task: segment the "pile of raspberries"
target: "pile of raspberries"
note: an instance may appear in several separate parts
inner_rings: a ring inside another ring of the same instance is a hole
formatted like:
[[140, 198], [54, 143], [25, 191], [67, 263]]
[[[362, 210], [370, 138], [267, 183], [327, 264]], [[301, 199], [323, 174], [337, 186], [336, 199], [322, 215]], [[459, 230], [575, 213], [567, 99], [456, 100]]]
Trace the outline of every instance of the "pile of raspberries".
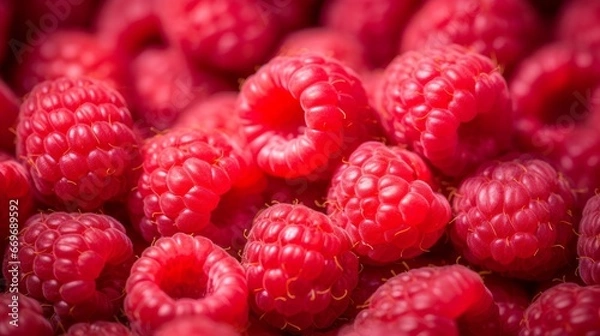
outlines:
[[336, 336], [487, 335], [600, 335], [600, 0], [0, 0], [0, 250], [3, 256], [0, 286], [0, 335], [135, 336], [258, 336], [281, 335]]

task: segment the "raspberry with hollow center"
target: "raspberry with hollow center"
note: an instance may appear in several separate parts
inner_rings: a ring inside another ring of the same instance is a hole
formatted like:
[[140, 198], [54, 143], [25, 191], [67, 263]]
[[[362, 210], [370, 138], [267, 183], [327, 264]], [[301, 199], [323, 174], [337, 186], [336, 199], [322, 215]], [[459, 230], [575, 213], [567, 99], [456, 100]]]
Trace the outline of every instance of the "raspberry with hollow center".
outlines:
[[409, 21], [404, 31], [401, 42], [401, 51], [417, 50], [425, 47], [458, 44], [469, 48], [476, 52], [496, 60], [500, 66], [511, 68], [536, 45], [540, 38], [543, 27], [539, 17], [527, 0], [432, 0], [425, 3]]
[[573, 229], [575, 197], [568, 182], [554, 168], [544, 161], [532, 159], [518, 158], [512, 160], [487, 162], [477, 172], [463, 180], [453, 198], [452, 205], [456, 217], [450, 227], [450, 235], [455, 246], [468, 261], [493, 271], [514, 277], [529, 280], [541, 280], [552, 276], [557, 270], [566, 265], [571, 255], [575, 236]]
[[344, 155], [352, 151], [364, 138], [367, 132], [366, 128], [375, 122], [360, 80], [351, 71], [334, 60], [315, 55], [304, 54], [297, 56], [283, 56], [275, 57], [246, 80], [241, 88], [240, 99], [238, 106], [244, 127], [244, 131], [259, 167], [269, 174], [279, 177], [292, 178], [322, 174], [328, 170], [333, 163], [339, 163]]
[[44, 318], [42, 307], [38, 301], [22, 294], [6, 292], [0, 294], [0, 335], [23, 336], [52, 336], [54, 333], [52, 326], [48, 320]]
[[[42, 303], [51, 305], [59, 324], [66, 328], [73, 323], [113, 319], [121, 307], [123, 290], [133, 258], [132, 244], [121, 224], [110, 216], [90, 213], [76, 213], [54, 212], [34, 215], [24, 224], [19, 236], [20, 247], [16, 255], [11, 252], [5, 255], [6, 261], [20, 261], [20, 292], [38, 300]], [[10, 264], [5, 263], [4, 274], [7, 279], [13, 269]]]
[[357, 285], [358, 259], [350, 250], [350, 242], [344, 231], [333, 223], [327, 216], [303, 205], [282, 204], [272, 205], [257, 215], [249, 234], [242, 258], [242, 264], [245, 268], [251, 295], [250, 304], [255, 313], [270, 325], [286, 330], [297, 332], [315, 328], [325, 328], [333, 324], [337, 317], [341, 315], [349, 304], [349, 294]]
[[118, 92], [98, 81], [87, 78], [72, 79], [64, 77], [51, 81], [46, 81], [36, 86], [29, 94], [21, 106], [17, 128], [17, 155], [27, 165], [37, 193], [46, 203], [51, 204], [60, 209], [91, 211], [100, 208], [106, 201], [119, 200], [131, 189], [132, 170], [142, 162], [139, 153], [139, 139], [134, 131], [132, 118], [123, 98]]
[[443, 47], [425, 49], [418, 51], [409, 51], [398, 56], [385, 70], [378, 112], [389, 137], [394, 143], [406, 145], [424, 157], [445, 175], [456, 177], [462, 177], [470, 170], [484, 161], [495, 157], [510, 145], [512, 126], [511, 102], [505, 80], [490, 59], [458, 45], [451, 45]]
[[221, 196], [237, 185], [243, 183], [242, 179], [245, 163], [241, 150], [235, 142], [224, 134], [216, 131], [211, 132], [194, 129], [175, 129], [149, 139], [142, 150], [144, 158], [141, 175], [137, 182], [137, 187], [130, 195], [128, 206], [132, 223], [149, 243], [159, 236], [170, 236], [177, 232], [199, 234], [209, 224], [211, 213], [218, 206]]
[[543, 292], [525, 311], [520, 336], [549, 335], [563, 335], [567, 336], [588, 335], [597, 335], [600, 328], [600, 320], [597, 315], [600, 310], [600, 286], [596, 285], [583, 287], [573, 283], [562, 283], [551, 288]]
[[586, 284], [591, 285], [595, 284], [600, 285], [600, 195], [595, 195], [588, 200], [584, 208], [582, 218], [578, 229], [579, 235], [577, 246], [577, 251], [579, 259], [579, 266], [578, 271], [581, 278]]
[[435, 244], [442, 235], [451, 217], [450, 205], [445, 197], [432, 189], [433, 181], [432, 174], [423, 160], [416, 154], [398, 147], [390, 147], [378, 142], [364, 142], [350, 156], [347, 162], [341, 166], [333, 177], [328, 195], [328, 214], [348, 232], [354, 247], [354, 251], [368, 263], [383, 264], [402, 259], [410, 259], [422, 253]]
[[141, 335], [151, 335], [168, 322], [179, 317], [188, 317], [203, 316], [212, 320], [229, 324], [239, 329], [245, 327], [248, 317], [248, 288], [243, 268], [236, 259], [204, 237], [177, 233], [171, 237], [163, 237], [157, 240], [154, 245], [146, 249], [142, 255], [133, 265], [126, 285], [125, 312], [131, 323], [132, 329]]
[[497, 308], [493, 303], [492, 295], [486, 288], [480, 276], [476, 273], [463, 266], [457, 265], [418, 268], [402, 273], [391, 278], [374, 292], [368, 301], [368, 307], [359, 313], [354, 322], [354, 330], [359, 335], [371, 335], [368, 331], [372, 328], [380, 328], [384, 325], [386, 330], [390, 331], [395, 329], [405, 335], [420, 335], [422, 331], [431, 334], [449, 334], [458, 335], [458, 322], [463, 321], [471, 315], [492, 314]]

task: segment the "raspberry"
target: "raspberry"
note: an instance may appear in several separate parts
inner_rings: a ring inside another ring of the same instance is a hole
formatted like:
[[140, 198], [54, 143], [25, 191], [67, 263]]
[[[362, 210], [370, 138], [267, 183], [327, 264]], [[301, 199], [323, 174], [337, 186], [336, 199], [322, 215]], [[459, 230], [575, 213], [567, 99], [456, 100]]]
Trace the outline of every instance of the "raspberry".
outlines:
[[177, 232], [192, 233], [200, 233], [209, 225], [211, 212], [217, 208], [221, 196], [230, 190], [240, 182], [241, 173], [244, 169], [244, 160], [236, 143], [221, 132], [206, 132], [195, 129], [178, 129], [154, 137], [147, 141], [142, 151], [144, 158], [141, 175], [138, 180], [137, 187], [130, 195], [129, 209], [133, 224], [149, 243], [159, 236], [170, 236]]
[[98, 321], [93, 323], [78, 323], [70, 327], [67, 332], [64, 336], [104, 336], [108, 335], [113, 336], [131, 336], [132, 334], [127, 327], [122, 324], [113, 322], [102, 321]]
[[11, 130], [15, 127], [18, 115], [20, 102], [10, 88], [0, 79], [0, 118], [3, 122], [3, 124], [0, 128], [0, 149], [8, 152], [13, 153], [15, 149], [15, 135]]
[[252, 0], [159, 0], [157, 2], [161, 9], [159, 14], [165, 33], [173, 45], [178, 46], [186, 55], [209, 68], [217, 68], [225, 71], [244, 73], [251, 71], [253, 67], [262, 63], [276, 40], [279, 27], [278, 20], [261, 17], [261, 8]]
[[279, 56], [274, 58], [246, 80], [242, 86], [238, 108], [244, 127], [244, 131], [259, 167], [269, 174], [279, 177], [292, 178], [314, 175], [323, 175], [332, 163], [341, 161], [341, 156], [352, 151], [362, 140], [367, 130], [362, 128], [374, 122], [374, 117], [371, 113], [364, 90], [359, 79], [349, 70], [334, 60], [314, 55], [306, 54], [292, 57]]
[[71, 78], [77, 78], [84, 76], [96, 78], [117, 89], [121, 89], [123, 85], [122, 70], [122, 62], [114, 52], [94, 35], [79, 30], [59, 30], [45, 37], [38, 47], [27, 53], [17, 69], [13, 80], [16, 91], [21, 94], [31, 91], [34, 86], [46, 80], [53, 80], [65, 76]]
[[453, 43], [468, 47], [474, 51], [496, 60], [500, 66], [510, 68], [526, 55], [537, 42], [543, 27], [541, 21], [536, 12], [526, 0], [432, 0], [427, 2], [411, 19], [407, 25], [402, 38], [401, 51], [407, 51], [420, 49], [424, 47], [448, 45]]
[[23, 32], [26, 38], [21, 38], [20, 34], [17, 34], [18, 40], [27, 41], [32, 44], [36, 43], [45, 34], [60, 28], [82, 27], [89, 23], [93, 17], [98, 6], [103, 1], [97, 0], [29, 0], [25, 2], [19, 1], [15, 2], [16, 8], [13, 29], [19, 33]]
[[23, 336], [52, 336], [54, 333], [51, 324], [44, 318], [41, 305], [37, 301], [22, 294], [11, 292], [0, 293], [0, 335]]
[[220, 78], [204, 70], [196, 69], [186, 62], [184, 56], [177, 49], [148, 49], [141, 53], [131, 64], [131, 75], [133, 79], [133, 104], [136, 114], [152, 127], [163, 130], [171, 126], [183, 108], [195, 100], [205, 98], [215, 92], [228, 89], [228, 85]]
[[378, 142], [365, 142], [350, 155], [348, 162], [341, 166], [333, 177], [328, 195], [328, 214], [349, 233], [355, 252], [367, 262], [377, 264], [383, 264], [401, 259], [410, 259], [422, 253], [435, 244], [442, 235], [451, 216], [450, 206], [446, 198], [432, 189], [433, 182], [430, 170], [418, 155], [398, 147], [388, 147]]
[[[17, 254], [10, 252], [5, 257], [7, 262], [16, 261], [20, 262], [18, 271], [20, 275], [20, 292], [52, 306], [60, 324], [66, 328], [73, 323], [112, 319], [119, 311], [122, 301], [122, 293], [133, 257], [132, 245], [121, 224], [110, 216], [88, 213], [76, 213], [54, 212], [34, 215], [24, 224], [19, 236], [20, 247]], [[13, 269], [10, 263], [5, 263], [4, 274], [7, 279]]]
[[450, 233], [455, 246], [468, 261], [487, 269], [513, 277], [529, 280], [540, 280], [550, 277], [560, 268], [565, 266], [571, 255], [572, 245], [574, 241], [573, 225], [574, 195], [567, 181], [551, 166], [542, 160], [517, 158], [509, 161], [495, 161], [482, 165], [476, 173], [464, 179], [456, 192], [452, 201], [453, 210], [456, 216], [450, 228]]
[[357, 285], [358, 259], [350, 250], [351, 246], [347, 235], [326, 216], [303, 205], [277, 204], [262, 211], [254, 220], [242, 258], [242, 264], [245, 268], [251, 295], [250, 304], [255, 313], [270, 325], [286, 330], [296, 332], [314, 328], [324, 328], [330, 326], [343, 312], [349, 304], [349, 294]]
[[435, 167], [448, 176], [460, 177], [465, 175], [469, 170], [486, 160], [495, 157], [509, 145], [511, 139], [512, 121], [509, 94], [505, 80], [490, 59], [456, 45], [407, 52], [399, 56], [386, 68], [382, 85], [381, 104], [382, 121], [391, 140], [395, 143], [404, 144], [424, 157]]
[[553, 43], [541, 48], [524, 60], [516, 71], [510, 83], [510, 89], [517, 120], [516, 127], [520, 147], [524, 150], [547, 154], [555, 151], [557, 146], [571, 133], [587, 125], [592, 125], [594, 119], [588, 109], [592, 107], [591, 94], [591, 88], [600, 82], [600, 58], [596, 57], [590, 50], [578, 48], [566, 43]]
[[218, 130], [222, 131], [231, 137], [238, 140], [240, 144], [244, 144], [245, 140], [241, 133], [241, 121], [237, 113], [236, 108], [238, 93], [231, 91], [226, 91], [213, 94], [203, 99], [196, 100], [188, 105], [179, 115], [173, 124], [172, 128], [181, 128], [192, 127], [207, 130]]
[[407, 1], [381, 0], [332, 0], [327, 2], [321, 16], [321, 21], [323, 25], [356, 37], [365, 49], [369, 64], [374, 67], [385, 67], [397, 53], [397, 46], [402, 31], [407, 21], [416, 9], [419, 1], [411, 0]]
[[33, 89], [21, 106], [17, 131], [17, 155], [26, 162], [37, 192], [44, 201], [60, 208], [91, 210], [98, 209], [104, 202], [122, 198], [131, 188], [131, 170], [140, 163], [138, 144], [139, 140], [133, 130], [133, 124], [130, 113], [121, 95], [116, 91], [100, 82], [87, 78], [71, 79], [64, 77], [56, 80], [43, 82]]
[[595, 195], [588, 200], [585, 206], [579, 228], [579, 236], [577, 244], [577, 250], [579, 258], [579, 267], [578, 271], [581, 278], [588, 285], [600, 284], [600, 195]]
[[313, 53], [319, 54], [333, 58], [357, 72], [364, 72], [367, 67], [363, 45], [352, 35], [323, 27], [303, 29], [289, 34], [280, 45], [278, 55], [290, 56]]
[[593, 0], [578, 0], [565, 2], [556, 21], [556, 35], [558, 39], [571, 43], [579, 44], [586, 47], [596, 47], [600, 46], [600, 27], [597, 22], [600, 18], [600, 2]]
[[476, 273], [459, 264], [450, 266], [417, 268], [390, 278], [370, 297], [368, 307], [359, 314], [354, 322], [355, 333], [359, 335], [385, 335], [381, 332], [370, 333], [370, 329], [388, 331], [396, 330], [395, 334], [410, 335], [429, 334], [458, 335], [457, 322], [472, 314], [493, 311], [494, 307], [491, 293], [486, 289], [480, 276]]
[[597, 335], [600, 328], [600, 320], [598, 317], [598, 311], [600, 311], [600, 285], [592, 286], [582, 287], [572, 283], [563, 283], [545, 291], [529, 306], [525, 312], [520, 333], [521, 336], [540, 335], [563, 335], [567, 336], [584, 335]]
[[117, 0], [108, 0], [103, 3], [97, 16], [95, 24], [98, 36], [102, 40], [112, 44], [114, 48], [125, 49], [127, 55], [132, 56], [136, 55], [148, 45], [156, 41], [160, 41], [162, 37], [161, 27], [157, 12], [154, 4], [155, 0], [131, 0], [127, 1]]
[[499, 331], [501, 335], [519, 335], [520, 325], [525, 310], [529, 305], [530, 302], [528, 293], [520, 283], [506, 278], [502, 278], [495, 276], [485, 276], [484, 281], [486, 286], [493, 295], [494, 300], [499, 310], [499, 318], [497, 322], [491, 320], [491, 325], [495, 330]]
[[228, 324], [216, 322], [210, 319], [200, 316], [193, 316], [191, 317], [187, 317], [177, 318], [163, 325], [154, 335], [159, 336], [175, 336], [188, 335], [207, 336], [211, 335], [228, 336], [241, 336], [241, 334]]
[[23, 223], [33, 214], [35, 205], [33, 191], [30, 183], [28, 170], [25, 167], [15, 160], [0, 151], [0, 188], [3, 192], [0, 195], [0, 204], [4, 204], [5, 208], [0, 213], [0, 251], [4, 251], [4, 247], [7, 245], [9, 235], [16, 235], [19, 230], [19, 223]]
[[266, 21], [273, 19], [277, 20], [283, 31], [284, 32], [292, 31], [312, 24], [315, 14], [319, 9], [320, 1], [316, 0], [292, 1], [290, 0], [264, 0], [256, 2], [261, 12], [261, 17]]
[[145, 250], [141, 257], [134, 263], [126, 286], [125, 311], [134, 331], [141, 335], [149, 335], [176, 318], [188, 316], [203, 316], [215, 321], [230, 324], [237, 328], [242, 328], [246, 325], [248, 313], [247, 299], [248, 295], [248, 288], [243, 269], [239, 263], [221, 248], [215, 245], [207, 238], [178, 233], [170, 237], [164, 237], [157, 240], [154, 245]]

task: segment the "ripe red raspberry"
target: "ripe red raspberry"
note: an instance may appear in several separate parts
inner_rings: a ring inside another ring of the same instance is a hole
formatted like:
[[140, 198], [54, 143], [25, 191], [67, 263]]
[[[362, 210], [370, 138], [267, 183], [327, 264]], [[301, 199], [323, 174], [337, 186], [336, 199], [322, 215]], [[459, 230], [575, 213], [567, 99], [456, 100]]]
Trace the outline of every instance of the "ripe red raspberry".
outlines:
[[131, 336], [132, 334], [130, 330], [124, 325], [119, 323], [114, 322], [100, 321], [90, 323], [78, 323], [70, 327], [67, 332], [64, 336]]
[[506, 278], [502, 278], [495, 276], [485, 276], [484, 281], [486, 286], [492, 294], [499, 311], [499, 319], [496, 321], [487, 321], [488, 325], [500, 332], [500, 335], [510, 336], [511, 335], [518, 336], [520, 330], [520, 326], [525, 309], [529, 306], [530, 302], [529, 294], [522, 285], [516, 281]]
[[129, 208], [132, 223], [149, 243], [160, 236], [170, 236], [177, 232], [196, 234], [206, 228], [210, 221], [211, 212], [217, 208], [221, 196], [240, 183], [245, 161], [237, 144], [223, 133], [215, 132], [207, 132], [195, 129], [177, 129], [156, 136], [147, 141], [142, 151], [144, 158], [141, 175], [137, 182], [137, 186], [130, 195]]
[[177, 46], [189, 57], [210, 68], [218, 68], [227, 72], [246, 73], [264, 61], [276, 40], [280, 26], [278, 20], [267, 17], [261, 15], [261, 7], [253, 0], [157, 0], [157, 4], [161, 9], [159, 14], [165, 33], [173, 45]]
[[292, 57], [279, 56], [274, 58], [246, 80], [242, 86], [238, 108], [244, 127], [244, 131], [259, 167], [269, 174], [279, 177], [292, 178], [314, 175], [322, 175], [329, 169], [333, 162], [338, 163], [342, 160], [342, 156], [352, 151], [366, 136], [368, 126], [373, 124], [375, 117], [371, 112], [365, 93], [360, 81], [352, 71], [334, 60], [315, 55], [306, 54]]
[[[7, 279], [16, 272], [20, 278], [20, 292], [53, 307], [53, 312], [59, 323], [67, 329], [71, 323], [113, 319], [121, 307], [123, 290], [133, 257], [132, 244], [121, 224], [111, 217], [99, 214], [54, 212], [34, 215], [23, 225], [19, 237], [20, 246], [17, 252], [9, 250], [5, 256], [4, 274]], [[17, 267], [11, 265], [15, 261], [21, 262]]]
[[157, 336], [179, 336], [186, 335], [207, 336], [211, 335], [226, 336], [240, 336], [242, 335], [231, 326], [225, 323], [218, 322], [202, 316], [190, 316], [186, 317], [177, 318], [164, 324], [154, 335]]
[[595, 195], [588, 200], [584, 208], [582, 218], [578, 229], [579, 235], [577, 246], [577, 250], [579, 258], [579, 265], [578, 272], [582, 280], [589, 285], [600, 284], [600, 195]]
[[227, 83], [217, 76], [207, 71], [195, 68], [186, 61], [184, 55], [175, 49], [148, 49], [143, 52], [131, 63], [130, 68], [133, 84], [132, 103], [135, 114], [149, 125], [161, 130], [171, 127], [180, 112], [195, 100], [205, 98], [215, 92], [228, 89]]
[[545, 335], [563, 335], [567, 336], [586, 335], [597, 335], [600, 328], [600, 320], [597, 315], [600, 310], [600, 286], [596, 285], [584, 287], [571, 283], [564, 283], [548, 289], [544, 292], [529, 306], [525, 312], [520, 333], [521, 336]]
[[350, 156], [347, 162], [341, 166], [333, 177], [328, 195], [328, 214], [349, 233], [355, 252], [367, 262], [377, 264], [383, 264], [402, 259], [410, 259], [422, 253], [435, 244], [442, 235], [451, 217], [450, 205], [445, 197], [433, 190], [433, 180], [430, 170], [418, 155], [398, 147], [390, 147], [378, 142], [364, 142]]
[[385, 69], [381, 108], [382, 121], [390, 138], [394, 143], [407, 144], [409, 148], [424, 156], [430, 163], [446, 175], [460, 177], [482, 162], [497, 155], [510, 144], [512, 125], [511, 104], [506, 82], [491, 60], [479, 54], [456, 45], [408, 52], [399, 56]]
[[270, 325], [283, 329], [296, 332], [314, 328], [325, 328], [331, 325], [343, 312], [349, 304], [349, 294], [357, 285], [358, 259], [350, 250], [351, 246], [347, 235], [326, 216], [303, 205], [276, 204], [259, 213], [255, 219], [242, 257], [242, 264], [245, 268], [251, 295], [250, 304], [255, 313]]
[[157, 0], [131, 0], [127, 1], [119, 0], [108, 0], [103, 3], [97, 16], [95, 24], [97, 32], [99, 38], [111, 44], [114, 48], [125, 49], [127, 55], [132, 56], [136, 55], [148, 45], [162, 39], [162, 33], [157, 11], [154, 2]]
[[401, 33], [407, 21], [416, 9], [420, 1], [410, 0], [406, 1], [384, 0], [332, 0], [327, 2], [321, 16], [321, 21], [323, 25], [351, 35], [358, 39], [364, 48], [369, 64], [374, 67], [385, 67], [396, 55]]
[[262, 0], [255, 2], [259, 9], [262, 17], [265, 21], [274, 19], [277, 20], [282, 29], [283, 33], [296, 30], [313, 24], [315, 13], [319, 12], [320, 0], [305, 0], [301, 1], [287, 0]]
[[45, 319], [41, 306], [39, 302], [22, 294], [17, 293], [5, 292], [0, 295], [0, 335], [23, 336], [51, 336], [55, 334], [49, 321]]
[[125, 312], [131, 323], [133, 331], [143, 336], [152, 334], [168, 322], [178, 317], [193, 316], [203, 316], [212, 320], [229, 324], [240, 329], [246, 326], [248, 315], [248, 288], [243, 269], [237, 260], [232, 257], [205, 237], [177, 233], [171, 237], [164, 237], [157, 240], [154, 245], [145, 250], [141, 257], [134, 263], [126, 287]]
[[510, 68], [526, 55], [537, 42], [542, 31], [542, 23], [536, 12], [526, 0], [432, 0], [426, 2], [411, 19], [404, 30], [401, 46], [401, 51], [417, 50], [424, 47], [457, 44], [467, 47], [478, 53], [482, 54], [496, 60], [500, 66]]
[[33, 214], [35, 205], [33, 192], [28, 171], [25, 167], [11, 157], [0, 152], [0, 191], [0, 202], [4, 207], [0, 213], [0, 252], [3, 252], [8, 240], [9, 236], [16, 236], [19, 231], [19, 224], [24, 222]]
[[521, 279], [540, 280], [550, 277], [569, 260], [575, 236], [573, 231], [574, 211], [574, 194], [566, 180], [551, 166], [542, 160], [518, 158], [510, 161], [495, 161], [482, 165], [476, 173], [464, 179], [456, 192], [452, 201], [453, 210], [456, 216], [450, 228], [450, 233], [455, 246], [469, 262], [493, 271]]
[[359, 73], [364, 72], [367, 68], [367, 62], [365, 58], [365, 50], [360, 42], [352, 35], [331, 29], [321, 27], [304, 29], [288, 34], [279, 47], [278, 55], [291, 56], [304, 54], [315, 53], [330, 57], [335, 59], [346, 66]]
[[[458, 335], [458, 323], [463, 322], [471, 315], [478, 315], [484, 313], [493, 313], [496, 308], [493, 303], [492, 294], [486, 289], [480, 276], [476, 273], [463, 266], [457, 265], [452, 266], [430, 267], [417, 268], [400, 274], [391, 278], [384, 284], [370, 297], [368, 307], [359, 314], [354, 322], [355, 332], [359, 335], [373, 335], [369, 330], [384, 327], [387, 331], [395, 330], [403, 335], [439, 334], [450, 335]], [[385, 334], [377, 333], [378, 336]]]
[[24, 56], [15, 73], [13, 82], [16, 90], [20, 95], [28, 92], [36, 85], [46, 80], [53, 80], [61, 77], [78, 78], [84, 76], [98, 79], [118, 90], [123, 88], [122, 65], [122, 60], [105, 44], [95, 36], [87, 32], [76, 30], [60, 30], [44, 37], [44, 40], [35, 48]]
[[600, 115], [600, 108], [590, 111], [593, 104], [591, 93], [591, 89], [600, 82], [600, 57], [595, 56], [591, 50], [576, 47], [570, 44], [557, 42], [540, 48], [521, 63], [510, 82], [510, 89], [515, 111], [517, 133], [521, 149], [546, 154], [552, 153], [569, 134], [594, 122]]
[[593, 0], [577, 0], [575, 1], [566, 1], [560, 11], [556, 21], [556, 35], [558, 39], [571, 43], [575, 43], [588, 47], [600, 47], [600, 26], [597, 24], [600, 19], [600, 2]]
[[241, 132], [241, 120], [237, 114], [236, 107], [238, 96], [238, 92], [228, 91], [216, 93], [204, 98], [194, 101], [181, 111], [172, 126], [174, 128], [187, 128], [191, 127], [206, 130], [218, 130], [222, 131], [231, 137], [238, 140], [240, 144], [245, 144], [245, 139]]
[[0, 150], [2, 150], [10, 153], [14, 153], [15, 147], [15, 135], [12, 130], [16, 127], [16, 123], [18, 115], [20, 102], [16, 96], [6, 84], [5, 82], [0, 79], [0, 118], [3, 122], [0, 128]]
[[59, 208], [93, 210], [99, 208], [105, 201], [120, 199], [131, 189], [131, 170], [140, 163], [138, 138], [133, 130], [133, 122], [124, 100], [119, 93], [101, 82], [87, 78], [71, 79], [64, 77], [56, 80], [43, 82], [35, 87], [29, 94], [21, 106], [17, 131], [17, 155], [27, 164], [37, 192], [44, 201]]

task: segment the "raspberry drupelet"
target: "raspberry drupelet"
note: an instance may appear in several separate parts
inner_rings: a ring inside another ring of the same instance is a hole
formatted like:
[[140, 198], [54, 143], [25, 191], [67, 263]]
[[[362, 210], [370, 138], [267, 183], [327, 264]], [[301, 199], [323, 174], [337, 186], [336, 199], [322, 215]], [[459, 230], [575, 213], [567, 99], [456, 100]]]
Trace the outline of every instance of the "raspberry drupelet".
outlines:
[[10, 276], [11, 265], [6, 261], [18, 261], [20, 266], [19, 291], [24, 294], [52, 307], [54, 319], [60, 327], [67, 329], [73, 323], [114, 319], [121, 308], [125, 283], [133, 260], [133, 248], [122, 224], [109, 216], [90, 213], [76, 213], [54, 212], [34, 215], [22, 225], [22, 230], [19, 234], [19, 250], [15, 255], [11, 252], [5, 255], [4, 277]]
[[253, 310], [262, 320], [275, 327], [296, 333], [308, 330], [330, 327], [348, 306], [351, 292], [357, 284], [359, 263], [357, 257], [350, 251], [351, 245], [346, 233], [324, 214], [302, 205], [280, 204], [272, 205], [257, 215], [249, 234], [242, 258], [242, 264], [245, 268], [250, 294], [250, 304]]
[[442, 47], [407, 52], [396, 57], [385, 70], [380, 98], [382, 102], [378, 104], [383, 125], [393, 143], [404, 145], [426, 158], [431, 164], [445, 175], [456, 177], [462, 177], [475, 166], [498, 155], [510, 145], [512, 126], [512, 111], [510, 98], [506, 82], [492, 61], [488, 58], [458, 45], [451, 45]]
[[80, 78], [74, 79], [64, 77], [38, 84], [29, 94], [21, 106], [17, 128], [17, 155], [26, 165], [29, 170], [37, 195], [46, 203], [54, 206], [59, 209], [90, 211], [98, 209], [106, 202], [123, 199], [132, 186], [132, 170], [140, 164], [139, 139], [133, 128], [132, 118], [123, 98], [119, 93], [102, 82], [88, 78]]
[[245, 134], [259, 166], [267, 173], [277, 177], [292, 178], [310, 176], [322, 176], [330, 170], [331, 166], [342, 161], [343, 156], [348, 154], [368, 136], [369, 130], [377, 121], [370, 107], [362, 84], [353, 72], [336, 61], [322, 56], [307, 54], [296, 56], [276, 56], [242, 84], [238, 107]]
[[431, 171], [420, 157], [414, 153], [398, 147], [388, 147], [382, 143], [369, 141], [362, 144], [351, 154], [347, 162], [338, 169], [332, 180], [328, 195], [328, 213], [336, 223], [347, 231], [352, 241], [354, 251], [366, 262], [376, 264], [383, 264], [403, 259], [410, 259], [422, 253], [435, 244], [442, 235], [451, 217], [450, 205], [444, 196], [436, 192]]
[[189, 316], [185, 317], [176, 318], [163, 325], [155, 334], [155, 336], [180, 336], [184, 335], [195, 336], [207, 336], [211, 335], [220, 336], [241, 336], [243, 335], [232, 326], [222, 322], [218, 322], [204, 316]]
[[579, 261], [579, 266], [578, 271], [579, 275], [584, 282], [589, 285], [600, 285], [600, 195], [595, 195], [588, 200], [583, 210], [582, 218], [578, 228], [579, 234], [577, 245], [577, 250]]
[[134, 263], [126, 285], [125, 312], [131, 323], [132, 330], [141, 336], [152, 335], [164, 325], [179, 317], [205, 317], [218, 322], [226, 323], [240, 330], [246, 326], [248, 318], [248, 288], [244, 271], [239, 262], [205, 237], [177, 233], [171, 237], [163, 237], [157, 240], [154, 245], [146, 249], [140, 258]]
[[450, 235], [455, 246], [468, 261], [489, 270], [513, 277], [528, 280], [541, 280], [549, 278], [558, 270], [567, 264], [573, 253], [575, 236], [573, 223], [576, 219], [575, 208], [575, 196], [569, 184], [562, 175], [546, 162], [534, 159], [517, 158], [510, 160], [489, 162], [481, 166], [476, 173], [464, 179], [453, 196], [452, 205], [456, 217], [450, 227]]
[[131, 331], [124, 325], [120, 323], [115, 322], [101, 321], [90, 323], [79, 323], [75, 324], [69, 328], [67, 332], [64, 336], [128, 336], [132, 336]]

